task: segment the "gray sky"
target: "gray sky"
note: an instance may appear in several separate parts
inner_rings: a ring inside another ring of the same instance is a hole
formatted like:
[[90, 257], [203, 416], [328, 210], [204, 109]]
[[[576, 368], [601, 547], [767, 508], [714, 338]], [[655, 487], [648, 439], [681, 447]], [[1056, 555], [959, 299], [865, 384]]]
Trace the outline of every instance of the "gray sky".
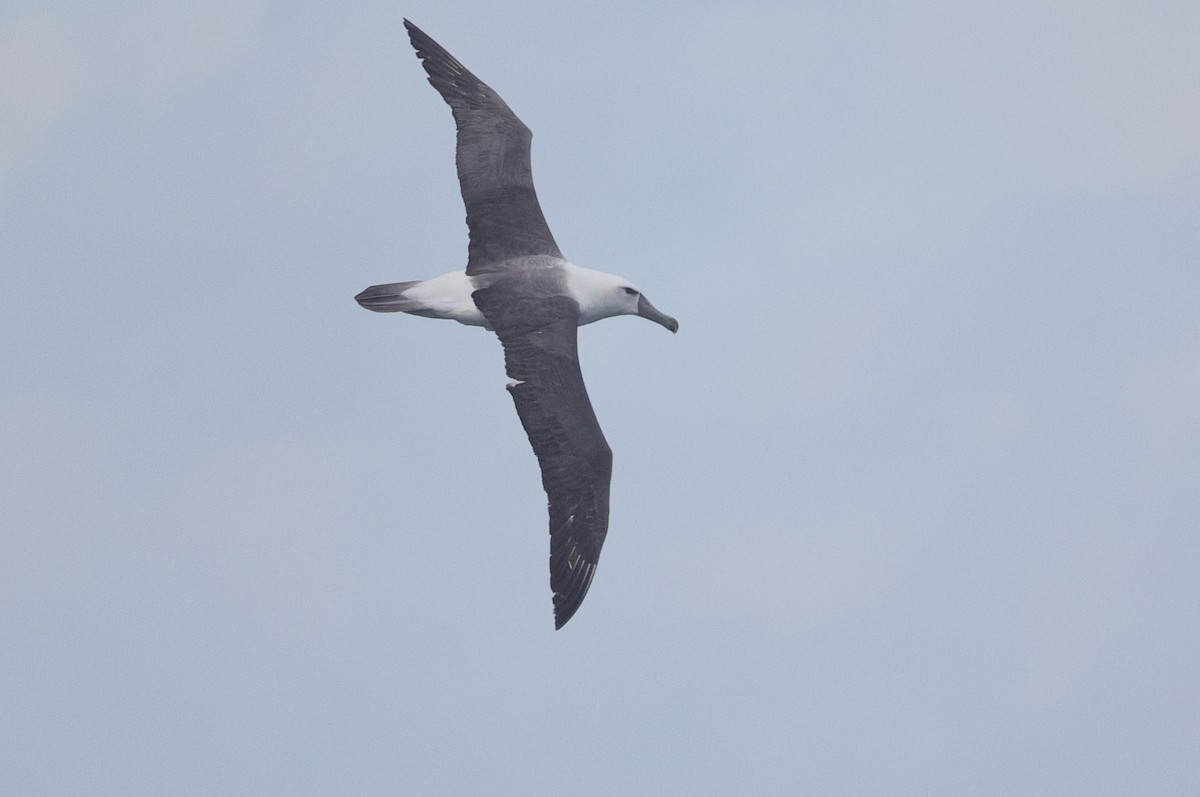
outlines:
[[[0, 576], [0, 793], [25, 795], [572, 794], [1196, 794], [1200, 788], [1200, 112], [1200, 5], [1104, 2], [755, 4], [539, 3], [9, 2], [0, 9]], [[400, 17], [407, 14], [499, 92], [534, 131], [534, 171], [551, 228], [572, 261], [629, 276], [683, 326], [676, 337], [638, 319], [613, 319], [582, 330], [585, 378], [616, 457], [611, 531], [593, 591], [571, 624], [553, 632], [544, 495], [511, 402], [495, 336], [447, 322], [364, 313], [351, 297], [368, 284], [431, 276], [465, 264], [466, 231], [453, 168], [453, 121], [407, 44]]]

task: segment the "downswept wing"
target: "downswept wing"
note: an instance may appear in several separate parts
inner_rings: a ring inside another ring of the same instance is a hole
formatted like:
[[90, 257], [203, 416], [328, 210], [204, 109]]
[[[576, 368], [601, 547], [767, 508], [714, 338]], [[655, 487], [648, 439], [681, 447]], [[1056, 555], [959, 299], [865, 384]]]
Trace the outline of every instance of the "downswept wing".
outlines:
[[411, 42], [429, 76], [429, 80], [450, 106], [457, 126], [456, 164], [469, 227], [468, 274], [476, 274], [512, 257], [531, 255], [561, 256], [538, 202], [532, 179], [530, 156], [531, 132], [508, 107], [498, 94], [476, 77], [435, 41], [410, 22], [404, 20]]
[[505, 295], [499, 287], [477, 290], [472, 298], [502, 340], [508, 375], [517, 382], [508, 387], [541, 469], [543, 485], [548, 497], [551, 544], [550, 569], [556, 628], [561, 628], [579, 608], [592, 582], [608, 526], [612, 454], [593, 411], [580, 370], [577, 346], [579, 307], [567, 295], [526, 299]]

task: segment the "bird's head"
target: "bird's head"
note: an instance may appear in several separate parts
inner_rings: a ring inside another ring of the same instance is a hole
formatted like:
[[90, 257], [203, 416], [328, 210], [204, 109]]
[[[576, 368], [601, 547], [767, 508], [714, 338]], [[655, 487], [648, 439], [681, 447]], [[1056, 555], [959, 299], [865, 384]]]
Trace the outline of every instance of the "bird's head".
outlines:
[[604, 318], [620, 315], [636, 315], [658, 323], [674, 333], [678, 330], [678, 322], [673, 318], [661, 312], [650, 303], [636, 286], [626, 279], [616, 275], [567, 264], [565, 268], [567, 287], [571, 295], [580, 304], [580, 324], [588, 324]]
[[614, 288], [618, 294], [617, 300], [622, 308], [622, 314], [636, 315], [659, 324], [674, 333], [678, 331], [679, 325], [676, 319], [659, 311], [635, 286], [623, 280]]

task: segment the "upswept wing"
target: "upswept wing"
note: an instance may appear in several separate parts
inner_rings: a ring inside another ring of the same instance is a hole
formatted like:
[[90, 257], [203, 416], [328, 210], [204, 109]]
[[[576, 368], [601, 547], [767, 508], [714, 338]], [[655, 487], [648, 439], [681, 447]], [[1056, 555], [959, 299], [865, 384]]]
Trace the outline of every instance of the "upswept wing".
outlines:
[[517, 300], [494, 287], [475, 291], [473, 298], [500, 338], [504, 348], [507, 374], [516, 381], [508, 389], [540, 465], [543, 485], [548, 497], [551, 544], [550, 569], [556, 628], [561, 628], [577, 611], [591, 584], [608, 527], [612, 455], [592, 408], [581, 374], [577, 346], [578, 304], [567, 296]]
[[469, 230], [468, 274], [476, 274], [510, 258], [528, 255], [561, 256], [538, 202], [532, 179], [530, 157], [531, 132], [509, 108], [496, 92], [481, 81], [431, 38], [410, 22], [404, 20], [411, 42], [429, 76], [429, 81], [451, 107], [457, 128], [456, 162]]

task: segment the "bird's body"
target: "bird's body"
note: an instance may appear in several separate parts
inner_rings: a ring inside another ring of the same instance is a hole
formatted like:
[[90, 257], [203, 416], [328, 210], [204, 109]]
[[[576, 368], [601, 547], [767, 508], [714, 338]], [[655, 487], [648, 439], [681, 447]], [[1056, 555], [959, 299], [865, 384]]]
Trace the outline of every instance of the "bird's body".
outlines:
[[[475, 291], [503, 281], [506, 270], [502, 268], [495, 273], [482, 275], [470, 275], [463, 271], [449, 272], [427, 280], [371, 286], [356, 297], [361, 305], [377, 312], [401, 312], [455, 321], [466, 325], [492, 328], [475, 303], [473, 296]], [[638, 314], [639, 292], [627, 281], [608, 273], [582, 267], [561, 259], [548, 256], [529, 256], [511, 264], [512, 272], [521, 274], [522, 281], [527, 281], [530, 270], [545, 270], [547, 279], [561, 286], [561, 295], [574, 301], [579, 307], [579, 326], [617, 315]], [[519, 291], [521, 282], [514, 281], [513, 289]]]
[[551, 545], [550, 567], [557, 628], [572, 617], [588, 591], [607, 531], [612, 455], [588, 399], [578, 362], [577, 327], [608, 317], [629, 314], [651, 319], [675, 333], [678, 322], [657, 310], [627, 279], [575, 265], [564, 259], [545, 221], [533, 187], [529, 156], [530, 132], [498, 95], [419, 29], [405, 20], [410, 38], [434, 86], [451, 107], [459, 133], [456, 159], [470, 236], [467, 268], [430, 279], [375, 285], [355, 297], [367, 309], [446, 319], [495, 331], [504, 346], [507, 374], [515, 381], [507, 385], [537, 458], [549, 501]]

